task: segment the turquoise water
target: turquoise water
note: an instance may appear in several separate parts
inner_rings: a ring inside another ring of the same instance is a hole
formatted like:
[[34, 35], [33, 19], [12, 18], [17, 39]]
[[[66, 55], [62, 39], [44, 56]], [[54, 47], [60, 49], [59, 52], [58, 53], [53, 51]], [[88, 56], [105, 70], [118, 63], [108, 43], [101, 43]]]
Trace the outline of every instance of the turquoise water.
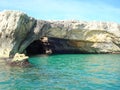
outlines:
[[10, 67], [6, 65], [5, 64], [5, 63], [1, 61], [0, 64], [0, 90], [120, 90], [120, 55], [118, 54], [68, 54], [65, 54], [61, 55], [55, 55], [47, 56], [43, 55], [39, 56], [31, 57], [29, 60], [32, 64], [34, 66], [25, 68], [17, 67]]

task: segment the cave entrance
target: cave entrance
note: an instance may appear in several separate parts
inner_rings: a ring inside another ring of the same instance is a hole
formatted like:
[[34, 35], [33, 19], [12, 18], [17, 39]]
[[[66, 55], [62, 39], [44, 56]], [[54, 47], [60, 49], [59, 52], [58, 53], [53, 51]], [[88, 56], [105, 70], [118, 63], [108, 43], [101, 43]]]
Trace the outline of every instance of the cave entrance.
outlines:
[[52, 52], [51, 46], [49, 42], [48, 43], [48, 38], [47, 37], [43, 37], [39, 40], [36, 40], [29, 45], [26, 49], [26, 53], [28, 56], [42, 54], [51, 54]]
[[26, 51], [27, 55], [31, 55], [44, 54], [45, 52], [43, 43], [39, 40], [37, 40], [33, 42], [26, 48]]

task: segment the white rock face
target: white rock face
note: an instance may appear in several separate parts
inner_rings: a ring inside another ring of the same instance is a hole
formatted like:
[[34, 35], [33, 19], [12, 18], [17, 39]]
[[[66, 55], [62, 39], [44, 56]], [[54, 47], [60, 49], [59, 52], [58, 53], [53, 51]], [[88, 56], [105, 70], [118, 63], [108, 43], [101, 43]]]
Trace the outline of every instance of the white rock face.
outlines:
[[102, 22], [98, 21], [100, 22], [94, 21], [89, 22], [81, 21], [52, 21], [54, 25], [52, 26], [54, 27], [56, 25], [60, 26], [59, 25], [66, 27], [64, 28], [69, 28], [71, 30], [72, 29], [87, 30], [97, 30], [106, 31], [110, 33], [112, 33], [118, 37], [120, 37], [120, 24], [118, 24], [114, 22]]
[[[67, 47], [65, 46], [69, 46], [71, 47], [67, 49], [74, 48], [72, 49], [77, 48], [78, 50], [90, 53], [119, 53], [120, 51], [120, 24], [109, 22], [100, 22], [92, 21], [94, 22], [76, 21], [49, 21], [35, 20], [35, 19], [30, 17], [23, 13], [18, 11], [2, 11], [4, 12], [0, 12], [0, 56], [4, 56], [15, 55], [15, 53], [24, 53], [27, 46], [28, 46], [34, 41], [44, 36], [63, 39], [69, 40], [68, 42], [64, 44], [62, 41], [59, 42], [63, 44], [63, 48], [66, 49]], [[54, 42], [55, 44], [53, 45], [57, 45], [56, 42], [55, 40]], [[54, 49], [58, 49], [59, 47], [58, 46]]]
[[18, 49], [20, 44], [25, 37], [26, 37], [28, 32], [30, 32], [30, 31], [33, 26], [35, 22], [35, 20], [34, 19], [29, 17], [25, 14], [21, 12], [17, 11], [2, 11], [4, 12], [0, 12], [0, 55], [4, 56], [2, 55], [8, 56], [10, 51], [14, 48], [16, 53]]

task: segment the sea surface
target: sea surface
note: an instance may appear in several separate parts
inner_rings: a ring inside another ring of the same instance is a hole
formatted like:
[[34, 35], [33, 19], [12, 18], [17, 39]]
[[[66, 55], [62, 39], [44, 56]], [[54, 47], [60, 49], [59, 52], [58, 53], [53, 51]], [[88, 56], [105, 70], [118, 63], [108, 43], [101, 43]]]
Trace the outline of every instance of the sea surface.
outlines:
[[49, 56], [45, 55], [41, 55], [30, 57], [29, 61], [31, 62], [32, 66], [30, 67], [11, 67], [7, 65], [1, 59], [0, 62], [0, 90], [120, 90], [120, 55], [118, 54], [63, 54], [59, 55], [51, 55]]

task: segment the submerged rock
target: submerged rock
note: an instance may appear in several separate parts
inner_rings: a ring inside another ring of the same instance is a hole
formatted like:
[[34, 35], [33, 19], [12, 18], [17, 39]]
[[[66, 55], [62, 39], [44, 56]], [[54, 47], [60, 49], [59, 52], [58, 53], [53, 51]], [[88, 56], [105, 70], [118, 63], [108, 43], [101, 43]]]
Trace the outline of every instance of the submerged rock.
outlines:
[[26, 54], [22, 54], [16, 53], [12, 60], [10, 62], [9, 60], [9, 65], [14, 66], [29, 66], [31, 64], [28, 62], [28, 58], [30, 57], [26, 56], [24, 55]]
[[[17, 11], [2, 11], [4, 12], [0, 12], [0, 56], [8, 56], [12, 57], [17, 53], [25, 53], [26, 55], [26, 49], [29, 51], [28, 47], [34, 42], [41, 39], [43, 36], [48, 37], [48, 41], [50, 44], [49, 48], [46, 49], [48, 50], [52, 50], [49, 52], [56, 53], [120, 53], [120, 24], [109, 22], [98, 22], [92, 21], [94, 22], [76, 21], [49, 21], [37, 20], [33, 18], [26, 15], [25, 13]], [[44, 46], [45, 45], [41, 46], [40, 46], [43, 50]], [[34, 47], [35, 50], [37, 47]], [[43, 51], [38, 50], [41, 52]], [[33, 48], [31, 49], [32, 50], [34, 49]]]
[[16, 53], [12, 60], [12, 62], [17, 62], [21, 61], [26, 60], [30, 57], [26, 56], [24, 55], [26, 54], [22, 54]]

